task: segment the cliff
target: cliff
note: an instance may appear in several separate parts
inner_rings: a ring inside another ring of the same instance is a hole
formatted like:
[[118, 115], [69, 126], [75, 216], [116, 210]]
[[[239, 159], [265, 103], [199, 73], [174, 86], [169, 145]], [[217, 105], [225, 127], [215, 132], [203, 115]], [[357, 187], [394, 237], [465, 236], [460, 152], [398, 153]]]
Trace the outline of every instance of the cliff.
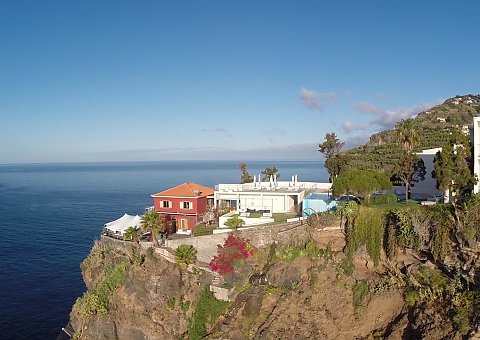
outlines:
[[[356, 254], [353, 263], [348, 261], [342, 250], [345, 245], [344, 234], [339, 230], [313, 232], [314, 241], [307, 239], [304, 225], [288, 239], [257, 248], [254, 256], [235, 266], [235, 272], [220, 279], [205, 269], [189, 266], [188, 270], [168, 261], [152, 248], [102, 241], [98, 241], [81, 267], [88, 291], [73, 307], [70, 318], [77, 339], [226, 339], [343, 339], [380, 337], [390, 339], [408, 338], [420, 334], [424, 338], [437, 339], [447, 335], [450, 339], [458, 337], [453, 324], [443, 311], [429, 309], [417, 310], [407, 307], [402, 290], [395, 283], [395, 276], [387, 269], [393, 264], [385, 262], [375, 268], [365, 250]], [[394, 263], [400, 267], [420, 268], [425, 265], [413, 256], [400, 254]], [[217, 300], [209, 290], [212, 283], [220, 287], [234, 288], [228, 302]]]

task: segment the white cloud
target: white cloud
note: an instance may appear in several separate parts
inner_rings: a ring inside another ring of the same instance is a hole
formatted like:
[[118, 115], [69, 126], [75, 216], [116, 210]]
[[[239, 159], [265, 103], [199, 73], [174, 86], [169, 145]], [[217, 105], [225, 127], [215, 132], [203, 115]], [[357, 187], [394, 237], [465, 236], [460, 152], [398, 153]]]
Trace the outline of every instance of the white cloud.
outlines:
[[210, 146], [202, 147], [187, 147], [169, 148], [147, 149], [138, 149], [96, 152], [81, 155], [78, 160], [87, 161], [138, 161], [161, 160], [266, 160], [321, 160], [321, 155], [318, 151], [318, 143], [307, 143], [284, 145], [277, 145], [247, 148], [237, 147], [239, 148], [215, 147]]
[[306, 107], [320, 111], [324, 109], [325, 102], [331, 101], [336, 99], [337, 97], [336, 93], [332, 92], [324, 93], [320, 93], [313, 90], [309, 90], [304, 87], [300, 89], [299, 95], [301, 100]]
[[356, 136], [350, 137], [344, 140], [345, 144], [343, 150], [351, 149], [351, 148], [363, 145], [368, 141], [370, 136], [364, 135], [360, 135], [362, 136]]
[[364, 123], [347, 121], [341, 125], [341, 128], [344, 132], [349, 134], [355, 131], [364, 131], [370, 128], [371, 125], [368, 123]]
[[408, 108], [402, 108], [394, 110], [388, 110], [380, 106], [370, 103], [364, 102], [353, 104], [353, 107], [362, 113], [369, 115], [377, 117], [368, 123], [371, 128], [390, 129], [394, 127], [396, 123], [403, 119], [412, 118], [416, 116], [420, 112], [427, 110], [432, 107], [439, 103], [431, 104], [422, 104], [418, 105]]
[[214, 132], [212, 133], [222, 134], [229, 138], [233, 138], [233, 136], [227, 129], [220, 127], [212, 129], [210, 129], [212, 130], [203, 128], [199, 130], [199, 132], [203, 133]]

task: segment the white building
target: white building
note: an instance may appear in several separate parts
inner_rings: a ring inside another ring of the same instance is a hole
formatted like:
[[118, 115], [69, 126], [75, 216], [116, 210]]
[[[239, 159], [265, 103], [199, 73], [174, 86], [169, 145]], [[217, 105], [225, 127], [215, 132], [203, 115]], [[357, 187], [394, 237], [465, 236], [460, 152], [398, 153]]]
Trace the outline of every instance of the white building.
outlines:
[[[422, 160], [424, 163], [425, 169], [425, 173], [424, 180], [415, 183], [415, 182], [411, 184], [409, 198], [416, 200], [424, 200], [435, 201], [445, 199], [445, 192], [441, 191], [436, 188], [436, 180], [433, 176], [434, 166], [434, 160], [437, 152], [442, 150], [442, 148], [434, 148], [422, 150], [422, 152], [416, 153]], [[394, 186], [393, 190], [396, 195], [401, 197], [405, 195], [405, 188], [404, 184], [399, 186]]]
[[[444, 197], [444, 202], [449, 202], [452, 198], [448, 191], [444, 192], [436, 189], [436, 180], [432, 175], [434, 168], [434, 159], [437, 152], [442, 150], [442, 148], [435, 148], [424, 150], [417, 154], [424, 162], [426, 170], [425, 180], [419, 182], [414, 184], [411, 189], [411, 195], [413, 199], [430, 199], [433, 197]], [[475, 176], [480, 179], [480, 117], [473, 117], [473, 127], [470, 131], [470, 141], [473, 147], [473, 168]], [[474, 186], [474, 192], [476, 193], [480, 192], [480, 181]], [[396, 187], [395, 191], [398, 193], [403, 189]], [[466, 129], [464, 125], [461, 130], [465, 133]], [[403, 190], [402, 194], [404, 194], [404, 186]]]
[[301, 214], [303, 207], [303, 198], [310, 193], [328, 193], [331, 189], [331, 183], [303, 182], [297, 182], [297, 176], [292, 176], [292, 181], [277, 181], [273, 176], [269, 181], [261, 182], [255, 178], [253, 183], [237, 184], [220, 184], [216, 186], [214, 194], [214, 199], [216, 206], [224, 206], [230, 209], [241, 213], [248, 211], [260, 211], [270, 213], [292, 213]]
[[441, 148], [435, 148], [431, 149], [427, 149], [417, 154], [424, 162], [426, 174], [424, 180], [412, 184], [411, 191], [412, 198], [416, 199], [429, 200], [444, 197], [444, 192], [436, 188], [437, 183], [435, 178], [433, 177], [434, 167], [434, 160], [437, 153], [443, 149]]
[[474, 193], [478, 193], [480, 190], [480, 117], [473, 117], [473, 133], [471, 138], [471, 142], [473, 147], [473, 156], [474, 174], [478, 181], [474, 187]]

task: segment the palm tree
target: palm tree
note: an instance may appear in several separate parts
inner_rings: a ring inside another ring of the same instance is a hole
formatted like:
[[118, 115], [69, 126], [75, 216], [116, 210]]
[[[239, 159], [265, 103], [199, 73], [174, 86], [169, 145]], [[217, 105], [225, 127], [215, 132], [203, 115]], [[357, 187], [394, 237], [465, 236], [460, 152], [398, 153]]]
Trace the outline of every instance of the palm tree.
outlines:
[[152, 210], [146, 213], [142, 218], [141, 224], [144, 231], [151, 233], [151, 239], [154, 245], [156, 246], [160, 245], [158, 243], [157, 236], [160, 232], [164, 232], [165, 226], [163, 219], [158, 215], [156, 211]]
[[405, 151], [410, 152], [416, 147], [419, 141], [417, 126], [413, 118], [410, 118], [399, 121], [396, 125], [396, 128], [398, 140]]
[[237, 216], [237, 215], [234, 216], [228, 219], [227, 220], [224, 224], [226, 226], [231, 228], [235, 230], [240, 227], [244, 225], [245, 225], [245, 221]]
[[175, 253], [176, 262], [183, 268], [186, 268], [189, 264], [193, 264], [196, 262], [197, 258], [197, 251], [193, 245], [191, 245], [183, 244], [176, 248]]
[[139, 236], [138, 229], [133, 226], [130, 226], [125, 230], [124, 235], [124, 239], [127, 240], [135, 241], [137, 243], [139, 242], [138, 239]]

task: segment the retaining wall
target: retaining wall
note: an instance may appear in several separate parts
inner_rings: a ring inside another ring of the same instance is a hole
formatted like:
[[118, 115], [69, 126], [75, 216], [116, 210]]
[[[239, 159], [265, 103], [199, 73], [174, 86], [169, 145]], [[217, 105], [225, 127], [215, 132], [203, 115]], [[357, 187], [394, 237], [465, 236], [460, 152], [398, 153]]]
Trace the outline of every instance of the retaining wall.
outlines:
[[[250, 228], [246, 230], [239, 229], [238, 231], [241, 236], [249, 240], [256, 247], [262, 247], [274, 242], [282, 244], [287, 244], [291, 242], [305, 242], [308, 238], [308, 234], [306, 230], [306, 224], [302, 224], [297, 222], [271, 226], [261, 226], [254, 228]], [[171, 240], [166, 240], [166, 246], [175, 249], [180, 245], [184, 244], [193, 245], [197, 250], [197, 260], [208, 263], [217, 253], [217, 245], [223, 245], [229, 233], [216, 234], [201, 236], [190, 238]]]

